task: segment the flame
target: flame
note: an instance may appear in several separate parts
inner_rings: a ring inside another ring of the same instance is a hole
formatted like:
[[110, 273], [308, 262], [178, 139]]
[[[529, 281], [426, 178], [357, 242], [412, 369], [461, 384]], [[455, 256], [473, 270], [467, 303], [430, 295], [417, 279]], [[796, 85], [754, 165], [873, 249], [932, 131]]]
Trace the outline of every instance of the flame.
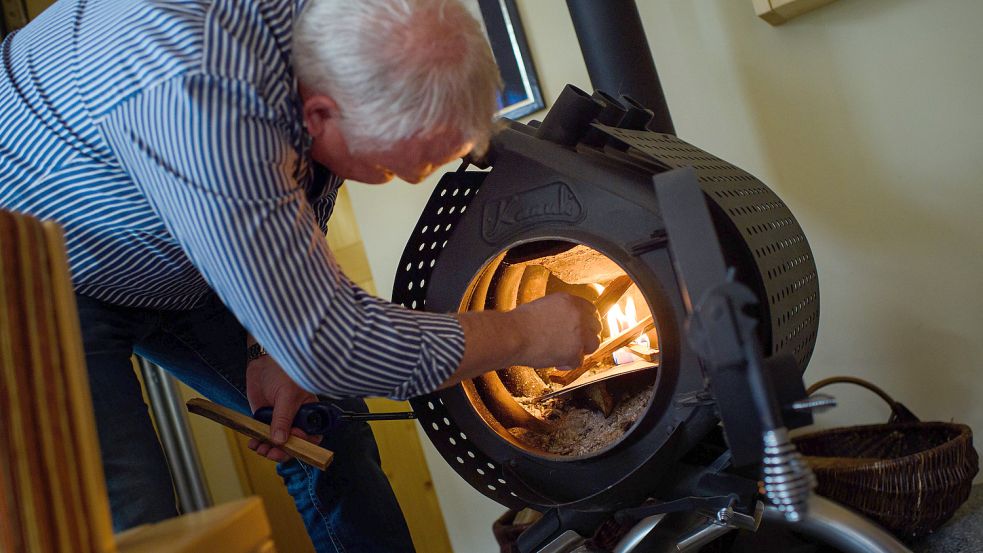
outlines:
[[607, 314], [607, 320], [609, 333], [613, 336], [622, 332], [638, 322], [636, 308], [633, 298], [629, 296], [626, 301], [624, 310], [622, 310], [619, 304], [613, 305]]
[[[638, 323], [636, 304], [630, 295], [625, 301], [624, 309], [618, 304], [613, 305], [606, 315], [609, 333], [610, 336], [616, 336]], [[616, 365], [642, 360], [626, 347], [617, 350], [611, 355]], [[643, 332], [630, 343], [639, 346], [650, 347], [650, 341], [647, 334]]]

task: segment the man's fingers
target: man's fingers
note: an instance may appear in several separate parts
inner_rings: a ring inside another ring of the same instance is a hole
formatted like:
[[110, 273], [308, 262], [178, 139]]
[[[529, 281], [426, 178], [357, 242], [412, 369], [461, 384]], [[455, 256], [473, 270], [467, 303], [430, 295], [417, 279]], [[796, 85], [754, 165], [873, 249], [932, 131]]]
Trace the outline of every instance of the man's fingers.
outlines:
[[[255, 439], [251, 439], [247, 446], [259, 455], [275, 462], [282, 463], [289, 461], [293, 458], [289, 453], [266, 442], [262, 442]], [[305, 437], [305, 439], [311, 439], [306, 437]]]
[[291, 401], [280, 401], [274, 400], [274, 404], [272, 417], [270, 425], [271, 429], [271, 439], [274, 444], [280, 445], [286, 442], [290, 433], [294, 418], [300, 405]]
[[270, 449], [266, 456], [270, 460], [280, 463], [285, 462], [293, 458], [288, 454], [282, 450], [274, 447]]

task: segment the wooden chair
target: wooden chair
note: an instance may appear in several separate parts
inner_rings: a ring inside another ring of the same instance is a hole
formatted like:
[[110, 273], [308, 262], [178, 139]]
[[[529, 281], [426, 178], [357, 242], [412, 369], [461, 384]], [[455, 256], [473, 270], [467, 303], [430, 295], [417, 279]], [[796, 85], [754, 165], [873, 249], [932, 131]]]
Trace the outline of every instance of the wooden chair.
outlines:
[[[0, 551], [15, 553], [114, 553], [218, 551], [249, 553], [272, 553], [275, 549], [270, 538], [270, 528], [260, 500], [253, 498], [130, 531], [114, 537], [84, 358], [76, 306], [60, 227], [56, 224], [0, 210]], [[222, 544], [213, 549], [205, 544]]]

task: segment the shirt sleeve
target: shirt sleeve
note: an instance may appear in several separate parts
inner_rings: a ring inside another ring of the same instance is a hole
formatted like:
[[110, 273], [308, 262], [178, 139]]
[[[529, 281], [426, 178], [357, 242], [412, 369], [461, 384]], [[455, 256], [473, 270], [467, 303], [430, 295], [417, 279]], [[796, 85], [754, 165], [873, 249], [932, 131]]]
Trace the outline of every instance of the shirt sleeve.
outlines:
[[372, 296], [346, 279], [335, 262], [295, 173], [299, 156], [289, 140], [290, 128], [251, 84], [199, 74], [166, 81], [126, 101], [100, 123], [102, 133], [123, 166], [208, 283], [240, 321], [302, 388], [333, 397], [384, 396], [401, 399], [432, 391], [456, 370], [463, 354], [464, 337], [456, 316], [412, 311]]

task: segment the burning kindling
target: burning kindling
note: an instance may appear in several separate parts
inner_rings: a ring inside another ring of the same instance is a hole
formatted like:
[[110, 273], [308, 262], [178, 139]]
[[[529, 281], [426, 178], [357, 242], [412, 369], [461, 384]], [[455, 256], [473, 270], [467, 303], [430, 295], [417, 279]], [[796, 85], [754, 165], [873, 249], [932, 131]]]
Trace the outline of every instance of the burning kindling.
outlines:
[[659, 362], [657, 326], [646, 298], [621, 267], [599, 252], [586, 246], [547, 243], [525, 245], [500, 253], [474, 278], [472, 292], [465, 300], [469, 310], [509, 310], [552, 293], [565, 292], [593, 303], [597, 309], [603, 328], [600, 348], [586, 356], [581, 366], [569, 371], [513, 366], [483, 375], [466, 386], [473, 405], [487, 422], [510, 436], [517, 445], [557, 455], [586, 455], [600, 450], [617, 442], [642, 414], [653, 396]]
[[[579, 455], [597, 451], [619, 438], [640, 415], [652, 394], [655, 375], [651, 370], [658, 367], [659, 355], [655, 321], [629, 276], [622, 274], [607, 281], [605, 286], [595, 282], [583, 288], [597, 293], [594, 303], [604, 324], [603, 340], [598, 349], [585, 357], [581, 366], [569, 371], [535, 371], [514, 367], [498, 372], [506, 386], [519, 393], [513, 394], [518, 404], [536, 420], [537, 424], [518, 424], [508, 428], [512, 435], [533, 446], [551, 453], [565, 455]], [[550, 281], [563, 281], [539, 264], [534, 271], [547, 273]], [[639, 313], [639, 300], [647, 313]], [[564, 283], [569, 290], [578, 285]], [[545, 430], [537, 421], [547, 422]], [[530, 272], [531, 265], [525, 267], [524, 272]]]

